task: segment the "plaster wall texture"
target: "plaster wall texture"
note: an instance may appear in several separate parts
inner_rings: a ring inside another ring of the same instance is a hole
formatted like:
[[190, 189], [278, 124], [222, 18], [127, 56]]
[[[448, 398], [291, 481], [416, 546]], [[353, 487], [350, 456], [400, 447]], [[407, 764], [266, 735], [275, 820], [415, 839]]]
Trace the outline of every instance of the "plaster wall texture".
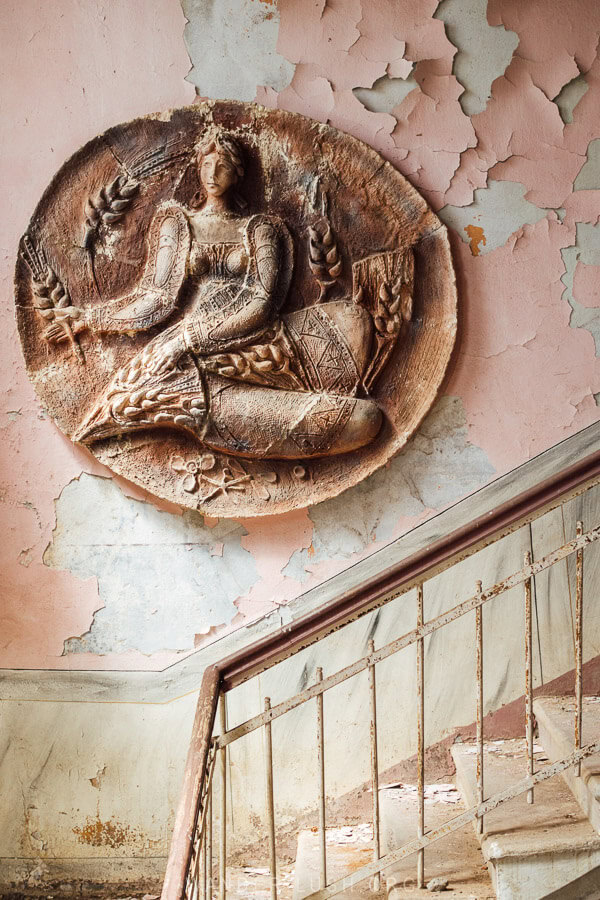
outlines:
[[[1, 493], [3, 526], [0, 665], [7, 669], [157, 671], [279, 607], [283, 618], [287, 602], [393, 540], [439, 510], [600, 418], [600, 273], [599, 60], [600, 8], [595, 1], [443, 0], [362, 0], [228, 0], [226, 5], [173, 0], [96, 2], [8, 0], [1, 6], [3, 107], [8, 125], [2, 146], [4, 215], [0, 222], [2, 317]], [[114, 476], [61, 436], [39, 407], [24, 371], [12, 311], [12, 273], [17, 244], [38, 198], [60, 164], [84, 142], [111, 124], [151, 111], [192, 102], [196, 94], [255, 100], [327, 121], [374, 146], [417, 187], [449, 226], [459, 286], [462, 325], [452, 369], [436, 406], [404, 453], [366, 482], [330, 502], [271, 519], [215, 522], [160, 504]], [[142, 831], [116, 786], [102, 814]], [[36, 703], [17, 717], [9, 712], [9, 737], [24, 740]], [[168, 721], [148, 719], [148, 731], [121, 710], [123, 733], [148, 734]], [[548, 655], [567, 667], [568, 642], [554, 629]], [[180, 776], [188, 719], [169, 764]], [[500, 703], [515, 695], [516, 684], [503, 679]], [[21, 854], [47, 853], [33, 838]], [[154, 814], [164, 825], [170, 814], [166, 800]], [[90, 713], [84, 704], [72, 716], [73, 728]], [[453, 647], [439, 647], [433, 659], [447, 662]], [[36, 796], [36, 763], [31, 756], [29, 781]], [[472, 719], [460, 705], [448, 721]], [[443, 729], [443, 701], [431, 738]], [[49, 728], [42, 746], [63, 736]], [[98, 763], [112, 765], [108, 751]], [[348, 780], [359, 777], [350, 765]]]
[[[597, 124], [599, 10], [594, 2], [578, 0], [565, 11], [550, 0], [537, 0], [525, 10], [515, 2], [450, 0], [401, 4], [339, 0], [331, 2], [228, 0], [229, 6], [161, 0], [148, 16], [144, 3], [44, 4], [3, 4], [2, 27], [11, 36], [4, 59], [5, 111], [13, 126], [3, 147], [8, 214], [2, 222], [4, 316], [2, 497], [7, 537], [2, 550], [6, 583], [0, 664], [8, 668], [160, 669], [202, 645], [261, 616], [410, 529], [422, 519], [599, 418], [600, 348]], [[459, 346], [442, 396], [409, 451], [355, 490], [322, 505], [280, 517], [226, 524], [181, 515], [181, 511], [156, 504], [103, 469], [83, 449], [71, 447], [44, 416], [26, 379], [11, 315], [11, 275], [17, 240], [40, 193], [60, 163], [82, 143], [108, 125], [154, 109], [191, 102], [195, 93], [258, 100], [326, 120], [374, 145], [420, 189], [451, 229], [462, 307]], [[97, 547], [79, 539], [79, 520], [84, 509], [95, 508], [100, 527]], [[132, 520], [151, 520], [162, 539], [128, 541]], [[175, 626], [167, 626], [169, 604], [179, 596], [186, 609]]]
[[[164, 869], [197, 696], [193, 692], [163, 703], [60, 700], [3, 702], [0, 706], [3, 744], [0, 748], [0, 777], [7, 786], [6, 801], [0, 809], [0, 883], [33, 886], [36, 879], [138, 881], [147, 876], [159, 880]], [[314, 682], [318, 665], [329, 675], [365, 654], [371, 637], [377, 648], [412, 629], [416, 618], [416, 596], [413, 590], [231, 692], [226, 702], [229, 728], [262, 711], [266, 695], [274, 706]], [[600, 485], [425, 583], [425, 618], [437, 616], [472, 594], [477, 577], [487, 586], [519, 569], [526, 550], [537, 560], [574, 534], [576, 520], [597, 521], [600, 516]], [[456, 733], [468, 734], [475, 716], [475, 680], [474, 613], [469, 614], [425, 639], [426, 707], [426, 742], [432, 745]], [[369, 789], [369, 691], [365, 671], [328, 692], [324, 699], [327, 798], [330, 806], [353, 791]], [[303, 819], [303, 828], [317, 823], [316, 708], [313, 700], [276, 720], [272, 725], [277, 829], [280, 835]], [[256, 865], [265, 865], [264, 734], [259, 729], [230, 746], [228, 753], [228, 852]], [[575, 580], [574, 560], [570, 559], [537, 576], [534, 598], [533, 671], [536, 688], [572, 669]], [[523, 589], [519, 586], [484, 606], [484, 707], [487, 714], [523, 695]], [[416, 752], [416, 662], [414, 645], [377, 665], [378, 747], [381, 783], [389, 782], [388, 769]], [[594, 612], [593, 591], [585, 595], [584, 660], [599, 659], [600, 623]], [[600, 543], [585, 549], [585, 584], [594, 586], [600, 577]], [[523, 729], [523, 712], [515, 709], [515, 726]], [[215, 778], [215, 814], [218, 818], [219, 779]]]

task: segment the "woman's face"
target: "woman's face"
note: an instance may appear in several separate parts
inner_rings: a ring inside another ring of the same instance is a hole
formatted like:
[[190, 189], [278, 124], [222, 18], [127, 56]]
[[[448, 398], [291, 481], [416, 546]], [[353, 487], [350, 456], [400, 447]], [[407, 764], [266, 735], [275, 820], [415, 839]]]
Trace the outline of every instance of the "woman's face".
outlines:
[[226, 157], [215, 150], [205, 156], [202, 160], [200, 167], [200, 179], [207, 193], [211, 196], [219, 197], [226, 193], [232, 185], [236, 184], [237, 178], [237, 174], [232, 164]]

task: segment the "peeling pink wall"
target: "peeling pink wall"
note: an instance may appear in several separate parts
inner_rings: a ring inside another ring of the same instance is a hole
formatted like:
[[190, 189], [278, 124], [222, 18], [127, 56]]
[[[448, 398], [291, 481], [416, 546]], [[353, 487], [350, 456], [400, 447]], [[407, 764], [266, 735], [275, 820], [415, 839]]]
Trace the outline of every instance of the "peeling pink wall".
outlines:
[[[478, 188], [484, 189], [481, 209], [464, 229], [451, 230], [461, 301], [461, 341], [444, 394], [459, 400], [464, 410], [465, 442], [476, 447], [490, 464], [482, 479], [502, 474], [599, 418], [600, 361], [595, 354], [595, 322], [573, 328], [575, 303], [591, 311], [600, 307], [599, 249], [580, 246], [577, 225], [596, 225], [600, 219], [600, 172], [596, 189], [574, 190], [574, 182], [587, 161], [588, 145], [600, 136], [599, 6], [596, 1], [489, 0], [485, 28], [501, 26], [517, 34], [519, 43], [507, 68], [496, 77], [485, 110], [468, 117], [459, 102], [464, 89], [452, 72], [457, 52], [436, 12], [437, 0], [280, 0], [277, 53], [295, 67], [290, 85], [278, 91], [257, 79], [256, 100], [323, 120], [368, 142], [396, 165], [437, 210], [470, 208]], [[184, 17], [177, 0], [115, 0], [103, 3], [21, 1], [2, 4], [4, 110], [9, 123], [2, 149], [5, 173], [2, 230], [2, 369], [5, 386], [0, 422], [4, 437], [1, 476], [4, 531], [1, 664], [6, 667], [160, 668], [185, 652], [165, 648], [146, 655], [134, 648], [63, 655], [65, 640], [88, 631], [95, 611], [102, 607], [96, 576], [86, 580], [41, 562], [55, 526], [55, 502], [65, 487], [83, 472], [110, 476], [83, 451], [70, 445], [42, 414], [26, 377], [13, 322], [11, 281], [17, 242], [39, 197], [58, 166], [83, 143], [110, 125], [153, 110], [192, 102], [195, 91], [184, 79], [191, 65], [183, 39]], [[360, 540], [335, 543], [335, 526], [326, 523], [326, 510], [305, 510], [272, 519], [244, 520], [240, 543], [255, 570], [252, 587], [235, 599], [236, 614], [226, 622], [191, 629], [191, 646], [242, 626], [406, 531], [445, 503], [434, 499], [416, 508], [399, 502], [385, 530], [365, 526]], [[523, 185], [523, 198], [544, 216], [533, 224], [520, 223], [518, 209], [505, 211], [511, 236], [496, 247], [485, 211], [487, 180]], [[370, 112], [352, 91], [371, 87], [381, 78], [405, 79], [411, 75], [416, 87], [386, 112]], [[582, 76], [587, 88], [566, 124], [554, 100], [567, 83]], [[334, 508], [340, 525], [347, 526], [355, 510], [348, 498]], [[566, 261], [570, 252], [576, 253], [569, 300]], [[223, 558], [223, 539], [216, 537], [209, 553], [216, 560]], [[377, 522], [386, 514], [387, 493], [383, 490]], [[207, 40], [205, 65], [218, 64]], [[145, 499], [130, 486], [120, 485], [129, 495]], [[195, 61], [201, 81], [203, 60]], [[265, 22], [274, 11], [265, 5]]]
[[7, 0], [0, 6], [0, 29], [3, 35], [2, 72], [4, 138], [0, 146], [4, 213], [0, 219], [0, 245], [4, 248], [0, 265], [3, 393], [0, 425], [2, 429], [1, 496], [3, 528], [1, 634], [2, 664], [7, 667], [41, 667], [59, 664], [65, 638], [85, 631], [99, 602], [95, 579], [85, 582], [41, 564], [55, 523], [54, 501], [65, 485], [83, 471], [108, 474], [87, 452], [73, 446], [42, 413], [26, 375], [15, 326], [12, 281], [18, 242], [40, 197], [58, 167], [85, 142], [114, 123], [159, 109], [193, 102], [194, 89], [184, 81], [190, 64], [182, 45], [183, 13], [174, 0], [157, 0], [149, 6], [144, 0], [126, 0], [83, 4], [73, 0], [50, 3], [39, 0]]

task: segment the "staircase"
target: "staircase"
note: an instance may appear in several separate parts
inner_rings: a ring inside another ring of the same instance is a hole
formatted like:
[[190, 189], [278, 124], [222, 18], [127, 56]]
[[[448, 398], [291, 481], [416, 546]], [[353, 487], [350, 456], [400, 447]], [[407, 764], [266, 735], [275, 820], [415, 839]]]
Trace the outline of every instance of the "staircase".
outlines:
[[[600, 897], [600, 754], [583, 760], [580, 778], [569, 768], [562, 776], [543, 782], [534, 789], [534, 803], [528, 803], [524, 793], [485, 816], [482, 833], [470, 824], [451, 834], [445, 844], [434, 844], [426, 857], [426, 883], [443, 887], [445, 897], [467, 896], [473, 900], [496, 897], [502, 900], [541, 900], [548, 897], [579, 898]], [[455, 743], [451, 751], [456, 767], [455, 784], [432, 784], [425, 787], [428, 827], [437, 828], [459, 811], [477, 804], [476, 743]], [[572, 749], [575, 703], [570, 697], [545, 697], [533, 702], [539, 729], [539, 742], [533, 746], [536, 769], [566, 757]], [[382, 855], [396, 850], [412, 840], [417, 813], [417, 785], [399, 784], [382, 786], [379, 794]], [[367, 862], [373, 847], [371, 824], [364, 824], [327, 829], [328, 871], [331, 880], [342, 879]], [[528, 748], [524, 739], [505, 739], [484, 743], [484, 768], [487, 793], [495, 794], [508, 788], [527, 774]], [[364, 898], [387, 896], [395, 900], [423, 897], [425, 892], [416, 888], [414, 860], [408, 858], [385, 871], [385, 884], [375, 891], [372, 879], [338, 895], [343, 897]], [[303, 830], [299, 835], [293, 874], [292, 900], [301, 900], [319, 888], [319, 843], [317, 830]], [[583, 703], [589, 739], [600, 739], [600, 697], [585, 697]]]
[[[477, 835], [483, 857], [488, 867], [496, 896], [502, 900], [541, 900], [594, 873], [600, 889], [600, 837], [579, 805], [564, 779], [560, 777], [543, 782], [534, 789], [534, 802], [529, 804], [524, 793], [484, 817], [483, 832]], [[527, 748], [524, 741], [517, 739], [486, 744], [484, 755], [485, 785], [490, 794], [502, 791], [520, 779], [527, 770]], [[476, 802], [477, 787], [476, 768], [476, 747], [471, 744], [456, 744], [451, 751], [456, 765], [456, 782], [467, 805]], [[543, 766], [547, 751], [539, 745], [535, 752], [536, 766]]]
[[[322, 607], [204, 672], [161, 900], [207, 900], [259, 896], [275, 900], [325, 900], [330, 897], [423, 897], [425, 888], [457, 897], [486, 898], [600, 897], [600, 699], [582, 696], [585, 616], [594, 614], [595, 593], [584, 579], [584, 566], [597, 576], [600, 541], [600, 453], [596, 453], [429, 544]], [[573, 625], [573, 694], [565, 699], [535, 696], [543, 644], [556, 648], [556, 612], [567, 594]], [[426, 745], [444, 737], [457, 727], [455, 707], [476, 713], [474, 725], [454, 731], [455, 784], [426, 782]], [[489, 715], [502, 707], [506, 683], [525, 687], [519, 737], [490, 741]], [[392, 746], [416, 746], [413, 783], [383, 783], [396, 763], [390, 755], [390, 727], [402, 709]], [[356, 789], [356, 805], [341, 814], [342, 785], [358, 783], [365, 766], [371, 777]], [[502, 540], [520, 551], [520, 566], [508, 570]], [[447, 671], [436, 672], [440, 646], [446, 648]], [[460, 602], [439, 604], [439, 574], [446, 573], [441, 598]], [[540, 608], [550, 634], [541, 633]], [[541, 519], [555, 509], [558, 520]], [[415, 619], [406, 631], [408, 611]]]

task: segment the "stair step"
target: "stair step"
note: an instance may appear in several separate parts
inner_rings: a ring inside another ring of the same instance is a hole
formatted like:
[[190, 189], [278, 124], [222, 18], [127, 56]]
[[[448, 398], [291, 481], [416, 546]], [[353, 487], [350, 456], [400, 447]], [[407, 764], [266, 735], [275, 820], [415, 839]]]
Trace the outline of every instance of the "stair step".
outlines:
[[[457, 831], [450, 833], [426, 849], [424, 857], [425, 884], [435, 878], [441, 877], [448, 880], [448, 888], [442, 893], [445, 898], [460, 897], [475, 900], [487, 900], [496, 896], [478, 843], [470, 824]], [[415, 838], [417, 832], [418, 810], [417, 789], [415, 785], [400, 784], [381, 788], [379, 795], [382, 855], [397, 849]], [[430, 784], [425, 786], [425, 830], [432, 830], [459, 814], [464, 808], [459, 792], [453, 784]], [[386, 870], [386, 885], [390, 900], [408, 900], [430, 896], [427, 892], [416, 890], [417, 854], [412, 854]]]
[[[556, 777], [535, 786], [535, 802], [530, 806], [524, 794], [509, 801], [485, 816], [483, 834], [479, 838], [483, 855], [488, 863], [497, 896], [501, 900], [539, 900], [566, 886], [600, 866], [600, 837], [586, 818], [561, 778]], [[527, 772], [525, 740], [505, 740], [486, 744], [484, 756], [484, 784], [486, 797], [496, 793], [523, 779]], [[452, 754], [456, 767], [456, 781], [468, 806], [476, 805], [476, 744], [454, 744]]]
[[[372, 826], [368, 824], [353, 825], [328, 828], [326, 832], [327, 866], [327, 882], [331, 883], [352, 873], [357, 869], [371, 862], [373, 857]], [[319, 835], [316, 829], [299, 831], [295, 865], [294, 869], [293, 900], [300, 900], [319, 889], [320, 853]], [[370, 889], [369, 879], [365, 880], [338, 895], [343, 898], [364, 898], [364, 900], [376, 900], [377, 896], [384, 897], [384, 890], [374, 894]]]
[[[563, 697], [547, 697], [534, 700], [534, 711], [538, 725], [541, 742], [550, 760], [554, 762], [571, 754], [574, 748], [574, 725], [575, 703], [573, 698]], [[595, 829], [600, 833], [600, 753], [582, 760], [581, 777], [576, 776], [574, 768], [566, 769], [562, 776], [585, 814]], [[583, 701], [583, 741], [589, 743], [600, 739], [600, 698], [586, 696]]]

